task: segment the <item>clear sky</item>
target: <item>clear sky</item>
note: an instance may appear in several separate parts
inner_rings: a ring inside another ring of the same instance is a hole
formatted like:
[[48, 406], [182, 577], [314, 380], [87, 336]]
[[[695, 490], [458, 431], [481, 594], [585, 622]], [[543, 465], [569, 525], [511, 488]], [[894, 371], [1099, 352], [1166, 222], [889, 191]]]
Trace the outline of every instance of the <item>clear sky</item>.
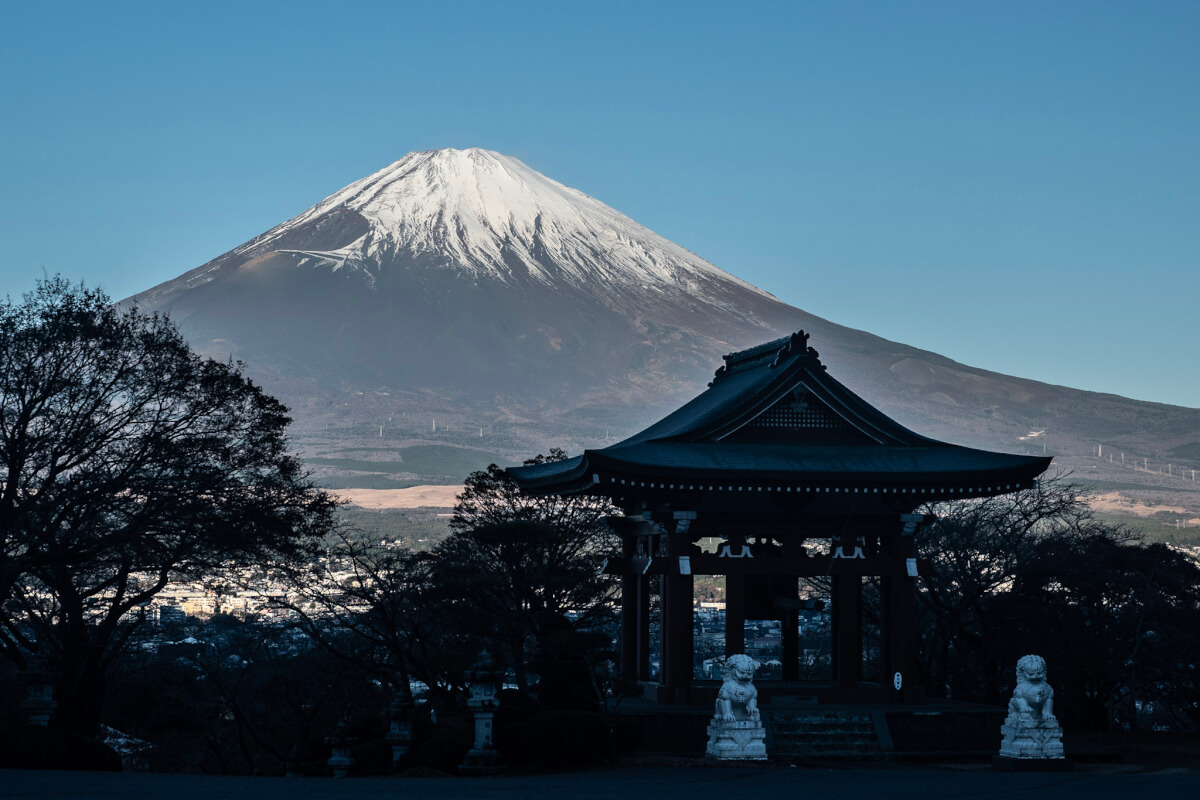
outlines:
[[119, 299], [197, 266], [296, 214], [339, 188], [417, 149], [481, 146], [515, 156], [556, 180], [591, 194], [700, 256], [812, 313], [985, 368], [1081, 388], [1200, 407], [1200, 2], [631, 2], [304, 2], [0, 2], [0, 296], [26, 292], [43, 270], [102, 286]]

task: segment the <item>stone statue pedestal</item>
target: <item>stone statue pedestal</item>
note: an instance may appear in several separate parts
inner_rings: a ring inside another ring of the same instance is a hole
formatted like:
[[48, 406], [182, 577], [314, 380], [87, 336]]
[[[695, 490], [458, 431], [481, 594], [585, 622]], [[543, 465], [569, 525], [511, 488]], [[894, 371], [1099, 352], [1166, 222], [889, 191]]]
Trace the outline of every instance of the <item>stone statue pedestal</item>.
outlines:
[[1065, 759], [1062, 741], [1062, 729], [1054, 716], [1035, 716], [1028, 712], [1010, 711], [1001, 729], [1002, 739], [999, 757], [1003, 759]]
[[765, 732], [757, 705], [757, 691], [752, 682], [753, 674], [759, 665], [755, 660], [744, 654], [735, 654], [727, 658], [724, 667], [724, 682], [717, 697], [714, 716], [708, 727], [709, 740], [706, 752], [707, 757], [724, 760], [766, 760]]
[[1062, 729], [1053, 713], [1054, 691], [1046, 680], [1047, 667], [1044, 659], [1031, 653], [1018, 660], [1016, 671], [1017, 682], [1008, 709], [1008, 714], [1002, 727], [1002, 743], [998, 758], [1000, 762], [1025, 762], [1065, 760], [1062, 742]]
[[765, 729], [760, 719], [747, 719], [728, 721], [713, 718], [708, 727], [709, 740], [706, 752], [707, 757], [725, 760], [767, 760], [765, 743]]

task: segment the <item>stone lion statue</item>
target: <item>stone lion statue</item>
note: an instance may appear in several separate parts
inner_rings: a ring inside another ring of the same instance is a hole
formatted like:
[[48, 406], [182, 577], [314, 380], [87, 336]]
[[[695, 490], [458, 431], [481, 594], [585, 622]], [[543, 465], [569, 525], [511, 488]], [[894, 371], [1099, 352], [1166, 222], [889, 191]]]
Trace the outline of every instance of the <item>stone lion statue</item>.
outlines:
[[1046, 680], [1046, 662], [1042, 657], [1035, 655], [1026, 655], [1018, 660], [1016, 668], [1017, 683], [1009, 707], [1010, 713], [1053, 720], [1053, 690]]
[[757, 721], [761, 718], [757, 705], [757, 690], [751, 681], [759, 664], [746, 654], [738, 654], [728, 657], [725, 666], [725, 678], [716, 701], [715, 715], [718, 720], [730, 722], [738, 719], [738, 706], [744, 707], [744, 719]]

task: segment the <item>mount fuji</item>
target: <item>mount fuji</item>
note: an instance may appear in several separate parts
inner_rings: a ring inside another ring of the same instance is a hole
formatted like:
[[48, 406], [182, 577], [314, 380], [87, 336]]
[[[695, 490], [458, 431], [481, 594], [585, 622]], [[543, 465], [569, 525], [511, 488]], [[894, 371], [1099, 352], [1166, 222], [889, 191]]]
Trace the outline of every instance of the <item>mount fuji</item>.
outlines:
[[468, 435], [514, 457], [556, 445], [575, 449], [635, 430], [698, 393], [724, 354], [804, 328], [834, 376], [902, 423], [938, 439], [1017, 452], [1049, 452], [1086, 461], [1097, 442], [1132, 454], [1177, 452], [1176, 465], [1200, 460], [1200, 411], [1069, 389], [993, 373], [822, 319], [781, 301], [656, 234], [592, 197], [556, 182], [508, 155], [475, 148], [414, 153], [342, 189], [295, 217], [196, 269], [123, 301], [170, 314], [195, 348], [209, 355], [242, 359], [251, 374], [292, 407], [298, 432], [364, 442], [390, 430], [411, 440], [441, 423], [436, 440], [466, 444]]
[[416, 152], [337, 192], [301, 214], [208, 263], [130, 299], [146, 309], [168, 309], [196, 347], [209, 353], [229, 353], [248, 362], [253, 370], [312, 382], [331, 391], [385, 387], [448, 393], [471, 405], [618, 402], [655, 405], [688, 391], [722, 352], [768, 339], [802, 324], [808, 316], [654, 233], [597, 200], [543, 176], [514, 158], [481, 149]]

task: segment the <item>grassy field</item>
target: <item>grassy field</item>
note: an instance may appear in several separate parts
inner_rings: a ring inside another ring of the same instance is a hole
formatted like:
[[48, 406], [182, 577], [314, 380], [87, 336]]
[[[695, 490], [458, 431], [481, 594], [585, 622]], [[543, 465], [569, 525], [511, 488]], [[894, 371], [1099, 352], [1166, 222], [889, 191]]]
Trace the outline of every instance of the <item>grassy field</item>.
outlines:
[[1146, 543], [1166, 543], [1182, 546], [1200, 546], [1200, 527], [1176, 527], [1175, 523], [1152, 517], [1140, 517], [1100, 512], [1095, 512], [1095, 517], [1102, 522], [1115, 525], [1123, 525], [1140, 534]]
[[[370, 448], [375, 452], [392, 457], [375, 459], [350, 456], [368, 453], [365, 449], [348, 449], [305, 458], [305, 463], [314, 467], [366, 473], [375, 476], [404, 473], [433, 477], [459, 482], [472, 472], [484, 469], [491, 463], [507, 464], [508, 460], [491, 451], [469, 448], [430, 444], [393, 448]], [[344, 476], [322, 477], [321, 483], [331, 488], [405, 488], [416, 483], [394, 481], [384, 486], [387, 479], [381, 478], [374, 484], [363, 484], [356, 475], [348, 479]], [[341, 481], [339, 485], [334, 485], [329, 481]]]
[[1071, 480], [1085, 490], [1106, 492], [1115, 491], [1134, 491], [1177, 492], [1183, 493], [1194, 492], [1200, 492], [1200, 483], [1196, 483], [1196, 488], [1140, 484], [1113, 481], [1097, 480]]
[[1193, 442], [1176, 447], [1168, 452], [1176, 457], [1200, 461], [1200, 443]]
[[335, 490], [342, 489], [403, 489], [430, 483], [429, 479], [400, 480], [392, 479], [380, 474], [361, 474], [348, 476], [319, 476], [314, 479], [317, 485], [323, 488]]
[[357, 507], [343, 507], [338, 510], [338, 521], [345, 529], [371, 541], [377, 541], [382, 539], [397, 540], [414, 550], [428, 549], [441, 540], [449, 533], [449, 518], [432, 513], [410, 510], [369, 510]]

